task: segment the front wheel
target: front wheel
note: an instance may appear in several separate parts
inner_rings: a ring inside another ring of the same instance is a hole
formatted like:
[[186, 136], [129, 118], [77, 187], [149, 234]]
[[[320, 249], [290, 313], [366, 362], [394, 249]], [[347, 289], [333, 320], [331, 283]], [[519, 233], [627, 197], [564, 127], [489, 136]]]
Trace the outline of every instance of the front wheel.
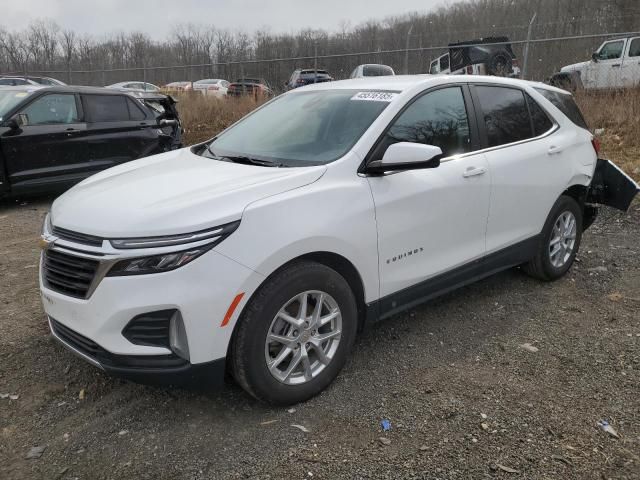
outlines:
[[240, 318], [232, 343], [231, 356], [232, 373], [238, 383], [255, 398], [279, 405], [289, 405], [304, 401], [316, 395], [330, 384], [342, 368], [354, 342], [357, 328], [357, 309], [355, 297], [347, 281], [332, 268], [313, 262], [298, 262], [282, 269], [266, 282], [253, 297]]
[[523, 266], [523, 270], [528, 274], [541, 280], [548, 281], [556, 280], [566, 274], [574, 262], [581, 240], [583, 220], [583, 213], [577, 201], [571, 197], [562, 195], [557, 201], [553, 207], [546, 221], [535, 257]]

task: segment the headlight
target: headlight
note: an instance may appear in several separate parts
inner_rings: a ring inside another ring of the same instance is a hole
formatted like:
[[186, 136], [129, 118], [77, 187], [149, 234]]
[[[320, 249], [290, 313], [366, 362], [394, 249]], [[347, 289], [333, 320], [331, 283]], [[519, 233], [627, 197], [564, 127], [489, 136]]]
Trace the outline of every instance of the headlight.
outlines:
[[240, 221], [236, 221], [211, 229], [203, 230], [198, 232], [157, 237], [146, 237], [119, 239], [114, 239], [110, 240], [111, 245], [117, 249], [132, 249], [149, 248], [173, 246], [192, 243], [201, 242], [205, 240], [210, 240], [215, 243], [220, 242], [238, 228]]
[[120, 261], [113, 266], [106, 276], [121, 276], [149, 274], [167, 272], [176, 269], [189, 263], [214, 247], [214, 243], [180, 252], [174, 252], [146, 257], [126, 259]]

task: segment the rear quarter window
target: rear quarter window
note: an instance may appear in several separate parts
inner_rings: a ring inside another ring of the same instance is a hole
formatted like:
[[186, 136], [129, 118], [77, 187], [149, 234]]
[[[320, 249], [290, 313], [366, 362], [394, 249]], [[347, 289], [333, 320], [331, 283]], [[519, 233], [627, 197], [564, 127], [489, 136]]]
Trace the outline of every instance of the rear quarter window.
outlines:
[[566, 116], [576, 125], [580, 127], [588, 130], [589, 128], [579, 108], [570, 94], [539, 88], [534, 89], [548, 100]]

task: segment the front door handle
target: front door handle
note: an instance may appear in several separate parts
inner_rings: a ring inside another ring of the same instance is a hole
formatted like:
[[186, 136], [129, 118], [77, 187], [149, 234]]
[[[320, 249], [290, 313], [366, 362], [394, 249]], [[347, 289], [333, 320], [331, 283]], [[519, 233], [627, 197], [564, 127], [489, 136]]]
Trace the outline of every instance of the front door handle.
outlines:
[[482, 175], [486, 173], [487, 169], [483, 167], [474, 167], [472, 166], [467, 168], [463, 175], [464, 178], [468, 178], [470, 177]]

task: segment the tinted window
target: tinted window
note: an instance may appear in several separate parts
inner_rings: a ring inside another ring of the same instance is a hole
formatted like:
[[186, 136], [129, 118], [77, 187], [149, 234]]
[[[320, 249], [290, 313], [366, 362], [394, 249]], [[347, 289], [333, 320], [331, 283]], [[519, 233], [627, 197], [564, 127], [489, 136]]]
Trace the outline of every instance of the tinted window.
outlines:
[[129, 111], [127, 105], [127, 97], [116, 95], [88, 95], [84, 97], [84, 101], [87, 115], [91, 122], [110, 122], [125, 121], [129, 120]]
[[624, 40], [619, 40], [621, 41], [616, 41], [607, 43], [603, 46], [599, 53], [599, 58], [604, 60], [611, 59], [616, 59], [621, 57], [624, 44]]
[[539, 136], [545, 133], [550, 130], [553, 126], [553, 122], [549, 118], [545, 111], [527, 94], [525, 94], [528, 104], [535, 136]]
[[449, 69], [450, 64], [450, 60], [449, 55], [444, 55], [446, 56], [441, 57], [440, 62], [440, 71], [442, 71], [448, 69]]
[[523, 92], [517, 89], [499, 87], [479, 86], [475, 88], [479, 99], [489, 144], [490, 147], [521, 141], [532, 137], [531, 123]]
[[545, 89], [535, 89], [541, 94], [565, 115], [576, 125], [583, 128], [588, 129], [588, 126], [583, 116], [571, 95]]
[[130, 119], [134, 121], [144, 120], [146, 117], [146, 115], [142, 109], [138, 106], [134, 100], [127, 98], [127, 102], [129, 109]]
[[408, 107], [394, 123], [388, 131], [374, 154], [374, 159], [381, 159], [388, 147], [394, 143], [405, 142], [428, 144], [440, 147], [444, 155], [448, 156], [470, 151], [471, 147], [469, 126], [465, 104], [461, 88], [457, 87], [435, 90], [419, 98]]
[[640, 38], [636, 38], [631, 41], [629, 51], [629, 56], [631, 57], [635, 57], [640, 56]]
[[393, 71], [390, 67], [383, 65], [365, 65], [363, 68], [363, 76], [367, 77], [372, 76], [389, 76], [393, 75]]
[[76, 105], [75, 96], [71, 94], [50, 94], [39, 98], [21, 111], [28, 116], [28, 125], [57, 124], [69, 124], [78, 122], [78, 117]]

